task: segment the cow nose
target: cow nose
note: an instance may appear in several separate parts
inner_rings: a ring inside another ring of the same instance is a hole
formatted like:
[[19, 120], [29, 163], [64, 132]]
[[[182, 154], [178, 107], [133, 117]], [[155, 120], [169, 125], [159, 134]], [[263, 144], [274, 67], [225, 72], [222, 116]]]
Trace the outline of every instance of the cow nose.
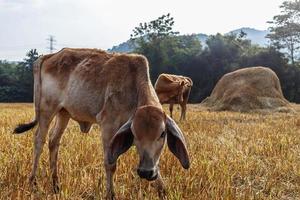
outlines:
[[142, 169], [138, 169], [137, 171], [138, 175], [142, 178], [144, 178], [148, 180], [154, 180], [156, 176], [154, 176], [154, 170], [148, 170]]

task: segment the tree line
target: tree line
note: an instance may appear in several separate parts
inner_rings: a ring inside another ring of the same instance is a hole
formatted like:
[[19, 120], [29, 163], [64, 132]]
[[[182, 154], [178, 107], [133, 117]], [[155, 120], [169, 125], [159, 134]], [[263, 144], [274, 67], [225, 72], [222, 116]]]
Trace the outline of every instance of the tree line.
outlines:
[[290, 101], [300, 103], [300, 68], [291, 64], [285, 55], [272, 46], [266, 47], [262, 47], [251, 44], [251, 41], [245, 39], [239, 35], [224, 35], [218, 34], [209, 36], [204, 47], [202, 47], [197, 38], [193, 35], [187, 36], [176, 36], [164, 39], [156, 45], [149, 51], [149, 46], [137, 48], [135, 52], [143, 54], [148, 58], [150, 65], [150, 72], [153, 84], [160, 73], [169, 73], [191, 77], [194, 83], [189, 100], [194, 103], [200, 102], [210, 94], [217, 82], [224, 74], [241, 68], [257, 66], [263, 66], [271, 68], [278, 76], [280, 80], [284, 95]]
[[190, 76], [194, 83], [189, 100], [194, 103], [200, 102], [210, 94], [219, 79], [226, 73], [242, 68], [256, 66], [263, 66], [271, 68], [278, 76], [280, 80], [284, 95], [289, 101], [300, 103], [300, 64], [299, 60], [300, 38], [300, 0], [284, 1], [281, 6], [281, 13], [273, 17], [271, 22], [270, 32], [267, 36], [270, 40], [270, 45], [267, 47], [262, 47], [251, 43], [251, 41], [246, 39], [246, 33], [224, 35], [218, 34], [209, 36], [204, 45], [201, 45], [196, 35], [187, 35], [181, 36], [178, 32], [173, 30], [174, 18], [167, 14], [147, 23], [141, 23], [133, 29], [133, 33], [131, 36], [132, 43], [135, 47], [135, 52], [145, 55], [148, 59], [150, 64], [150, 71], [153, 84], [160, 73], [167, 73]]
[[[251, 41], [246, 39], [246, 34], [242, 32], [238, 34], [224, 35], [220, 34], [212, 35], [206, 40], [205, 44], [201, 44], [196, 35], [179, 35], [179, 32], [172, 30], [175, 22], [174, 19], [170, 14], [164, 15], [152, 21], [145, 23], [141, 23], [134, 28], [130, 37], [135, 53], [139, 53], [145, 55], [149, 62], [151, 79], [154, 84], [160, 73], [168, 73], [189, 76], [194, 82], [190, 97], [190, 102], [195, 103], [199, 103], [210, 94], [217, 82], [224, 74], [241, 68], [255, 66], [263, 66], [271, 68], [278, 76], [280, 80], [284, 95], [289, 101], [293, 102], [300, 103], [300, 66], [298, 57], [300, 40], [300, 2], [297, 0], [293, 1], [286, 1], [281, 6], [281, 11], [280, 15], [276, 15], [271, 22], [270, 33], [267, 37], [271, 40], [269, 47], [262, 47], [251, 43]], [[0, 60], [0, 102], [31, 102], [33, 97], [33, 83], [32, 68], [34, 60], [39, 56], [36, 50], [30, 50], [23, 61], [18, 63], [11, 63]]]
[[27, 54], [23, 61], [19, 62], [14, 62], [0, 61], [0, 102], [33, 102], [33, 65], [34, 61], [38, 58], [38, 53], [36, 49], [31, 49]]

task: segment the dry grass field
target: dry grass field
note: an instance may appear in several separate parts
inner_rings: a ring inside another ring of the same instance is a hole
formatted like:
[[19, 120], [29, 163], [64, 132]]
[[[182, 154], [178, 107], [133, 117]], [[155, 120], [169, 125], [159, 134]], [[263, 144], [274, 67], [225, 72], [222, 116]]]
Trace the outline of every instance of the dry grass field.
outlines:
[[[191, 162], [191, 168], [187, 171], [181, 168], [180, 164], [169, 151], [166, 146], [160, 162], [161, 173], [167, 186], [168, 199], [185, 199], [190, 200], [197, 199], [271, 199], [300, 199], [300, 114], [246, 114], [227, 112], [211, 112], [201, 111], [196, 105], [189, 105], [186, 122], [178, 123], [186, 136]], [[59, 157], [59, 174], [62, 192], [58, 195], [54, 195], [52, 191], [48, 160], [48, 149], [46, 144], [41, 158], [39, 171], [37, 178], [39, 189], [35, 194], [29, 193], [28, 178], [31, 168], [32, 139], [33, 131], [20, 135], [11, 135], [12, 131], [15, 125], [21, 122], [28, 122], [34, 115], [32, 104], [0, 104], [0, 199], [103, 199], [105, 192], [103, 158], [99, 127], [94, 125], [92, 131], [88, 134], [80, 133], [78, 124], [72, 121], [69, 125], [62, 139]], [[140, 179], [136, 173], [136, 169], [138, 161], [135, 149], [131, 148], [127, 153], [120, 157], [115, 178], [115, 184], [117, 199], [158, 199], [156, 191], [149, 182]], [[177, 110], [175, 119], [179, 118]]]

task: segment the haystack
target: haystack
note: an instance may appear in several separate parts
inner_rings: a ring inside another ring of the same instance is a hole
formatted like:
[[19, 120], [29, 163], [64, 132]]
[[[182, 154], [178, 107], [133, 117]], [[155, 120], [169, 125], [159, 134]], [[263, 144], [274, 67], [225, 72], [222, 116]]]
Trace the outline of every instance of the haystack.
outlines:
[[237, 70], [233, 72], [226, 74], [219, 80], [212, 92], [211, 95], [202, 102], [201, 105], [208, 108], [210, 110], [217, 111], [221, 111], [225, 110], [241, 112], [249, 112], [258, 110], [281, 111], [285, 112], [289, 112], [291, 108], [289, 103], [284, 97], [281, 88], [280, 82], [275, 72], [268, 68], [264, 67], [251, 67]]

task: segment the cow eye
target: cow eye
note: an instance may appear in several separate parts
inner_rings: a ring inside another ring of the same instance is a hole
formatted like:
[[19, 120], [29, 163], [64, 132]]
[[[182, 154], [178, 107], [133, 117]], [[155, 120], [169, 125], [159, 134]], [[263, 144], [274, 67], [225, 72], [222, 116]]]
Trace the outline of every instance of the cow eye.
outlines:
[[160, 137], [160, 138], [164, 138], [166, 134], [166, 133], [167, 132], [163, 131]]

